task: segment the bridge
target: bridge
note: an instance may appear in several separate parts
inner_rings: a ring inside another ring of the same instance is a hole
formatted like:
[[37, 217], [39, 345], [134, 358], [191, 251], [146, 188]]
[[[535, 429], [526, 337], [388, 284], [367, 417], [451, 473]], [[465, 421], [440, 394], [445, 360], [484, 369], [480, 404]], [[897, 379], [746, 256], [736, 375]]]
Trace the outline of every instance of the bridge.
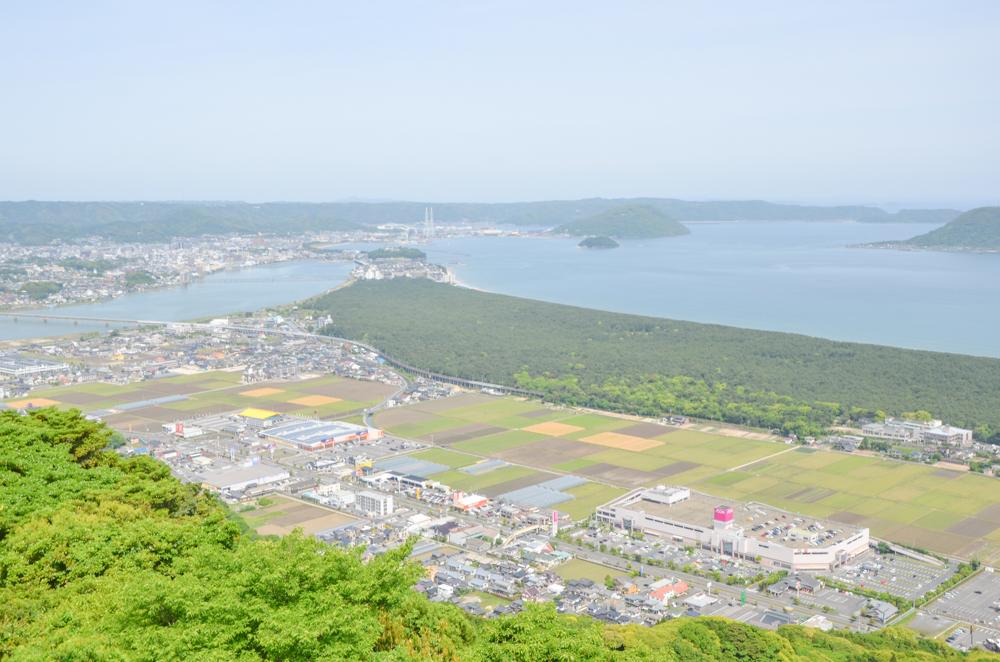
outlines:
[[429, 380], [477, 390], [488, 390], [501, 394], [537, 398], [543, 398], [542, 393], [507, 385], [467, 379], [438, 373], [409, 365], [390, 356], [370, 345], [349, 339], [306, 332], [231, 324], [214, 325], [207, 323], [177, 321], [143, 320], [79, 316], [42, 313], [32, 313], [9, 311], [0, 313], [0, 317], [33, 319], [112, 324], [121, 324], [151, 326], [183, 325], [188, 327], [204, 329], [223, 329], [245, 334], [258, 334], [262, 333], [335, 342], [356, 346], [375, 354], [392, 367]]
[[5, 317], [14, 319], [15, 321], [21, 318], [47, 321], [51, 320], [60, 321], [87, 322], [90, 323], [156, 325], [171, 324], [172, 322], [96, 317], [62, 315], [55, 313], [35, 313], [11, 311], [0, 312], [0, 317]]

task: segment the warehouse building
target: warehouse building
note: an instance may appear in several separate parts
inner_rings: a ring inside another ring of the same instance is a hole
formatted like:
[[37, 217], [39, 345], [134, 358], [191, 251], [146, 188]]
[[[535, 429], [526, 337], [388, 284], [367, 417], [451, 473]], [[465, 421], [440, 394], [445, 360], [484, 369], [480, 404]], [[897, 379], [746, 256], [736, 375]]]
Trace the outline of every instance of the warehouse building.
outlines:
[[304, 450], [314, 451], [332, 447], [338, 444], [355, 441], [380, 439], [382, 435], [381, 430], [339, 421], [327, 421], [308, 419], [287, 419], [271, 426], [260, 434], [275, 441]]
[[266, 428], [273, 425], [282, 419], [282, 415], [278, 412], [259, 408], [246, 408], [238, 413], [236, 416], [239, 421], [252, 428]]
[[203, 478], [203, 484], [210, 489], [221, 492], [240, 492], [252, 487], [261, 486], [279, 482], [287, 479], [291, 476], [286, 469], [275, 465], [264, 463], [260, 463], [247, 466], [238, 466], [205, 474]]
[[597, 519], [606, 524], [668, 538], [735, 558], [758, 559], [765, 565], [795, 571], [827, 571], [842, 565], [867, 552], [869, 545], [869, 530], [849, 527], [839, 523], [826, 522], [789, 513], [761, 504], [720, 505], [718, 498], [693, 492], [685, 487], [659, 487], [638, 489], [597, 509]]
[[18, 355], [2, 354], [0, 358], [0, 374], [18, 378], [37, 375], [52, 374], [68, 371], [70, 367], [63, 363], [52, 362]]

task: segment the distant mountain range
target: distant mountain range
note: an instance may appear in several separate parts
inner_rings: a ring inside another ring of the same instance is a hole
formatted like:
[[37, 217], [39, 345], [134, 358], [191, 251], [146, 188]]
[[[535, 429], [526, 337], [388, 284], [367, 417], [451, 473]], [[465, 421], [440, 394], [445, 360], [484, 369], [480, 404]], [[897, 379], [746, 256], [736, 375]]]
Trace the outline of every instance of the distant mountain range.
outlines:
[[993, 251], [1000, 250], [1000, 207], [982, 207], [965, 212], [944, 226], [927, 233], [902, 242], [896, 242], [900, 246], [911, 246], [931, 249], [954, 250]]
[[299, 232], [313, 230], [346, 230], [387, 223], [422, 223], [425, 208], [432, 205], [436, 220], [445, 223], [473, 222], [553, 228], [626, 206], [641, 204], [678, 221], [817, 221], [850, 220], [866, 222], [949, 222], [960, 214], [957, 210], [903, 210], [894, 214], [872, 206], [815, 206], [780, 204], [761, 201], [688, 201], [664, 198], [593, 199], [505, 203], [358, 202], [313, 203], [173, 202], [0, 202], [0, 239], [22, 243], [47, 243], [55, 239], [72, 240], [91, 235], [126, 241], [160, 241], [172, 238], [236, 232]]
[[688, 228], [654, 207], [647, 205], [621, 205], [585, 218], [572, 221], [555, 228], [553, 232], [575, 236], [599, 235], [616, 239], [642, 239], [675, 236], [689, 234]]

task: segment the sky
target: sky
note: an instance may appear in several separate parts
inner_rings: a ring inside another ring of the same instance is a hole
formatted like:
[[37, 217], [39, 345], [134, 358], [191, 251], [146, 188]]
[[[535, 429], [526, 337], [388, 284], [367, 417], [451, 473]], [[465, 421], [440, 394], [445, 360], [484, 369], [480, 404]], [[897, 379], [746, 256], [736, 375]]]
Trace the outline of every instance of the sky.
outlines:
[[964, 0], [695, 2], [576, 0], [285, 2], [236, 1], [62, 2], [42, 0], [0, 3], [0, 200], [367, 200], [496, 201], [638, 196], [968, 207], [1000, 201], [1000, 2]]

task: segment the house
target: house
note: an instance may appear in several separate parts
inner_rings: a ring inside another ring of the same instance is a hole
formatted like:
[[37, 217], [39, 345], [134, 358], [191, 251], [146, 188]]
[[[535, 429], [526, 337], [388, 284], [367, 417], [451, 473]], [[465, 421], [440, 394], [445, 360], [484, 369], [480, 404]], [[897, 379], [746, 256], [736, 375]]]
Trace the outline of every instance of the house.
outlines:
[[698, 593], [687, 598], [682, 602], [690, 611], [694, 611], [696, 615], [702, 613], [704, 609], [719, 601], [718, 599], [704, 593]]
[[799, 575], [797, 574], [786, 577], [772, 585], [767, 587], [767, 592], [772, 595], [781, 595], [790, 590], [799, 593], [813, 594], [823, 587], [822, 583], [814, 577], [807, 575]]
[[878, 621], [879, 624], [884, 625], [898, 613], [898, 608], [893, 604], [880, 600], [874, 599], [870, 599], [865, 607], [865, 613], [869, 616]]
[[650, 584], [650, 598], [664, 604], [670, 600], [686, 593], [690, 589], [687, 583], [676, 578], [665, 578]]
[[775, 629], [781, 626], [793, 623], [791, 615], [786, 613], [772, 610], [767, 610], [760, 616], [760, 624], [762, 628]]

